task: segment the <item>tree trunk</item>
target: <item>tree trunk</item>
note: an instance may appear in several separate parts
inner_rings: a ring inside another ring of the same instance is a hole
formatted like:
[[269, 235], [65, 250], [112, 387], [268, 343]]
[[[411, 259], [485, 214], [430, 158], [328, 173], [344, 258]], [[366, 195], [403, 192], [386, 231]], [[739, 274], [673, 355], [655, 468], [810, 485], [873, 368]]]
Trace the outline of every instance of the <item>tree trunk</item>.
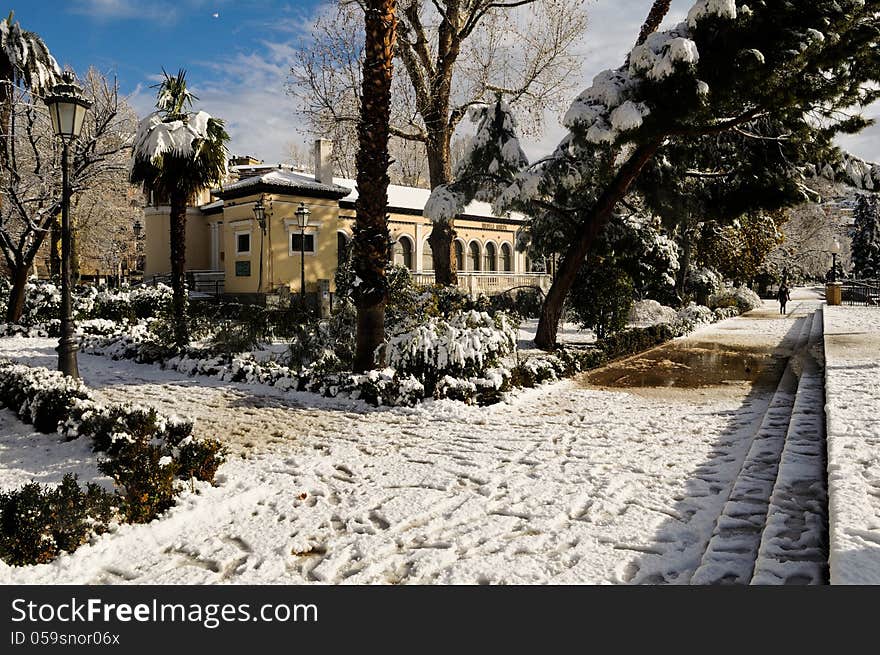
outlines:
[[[448, 107], [437, 120], [426, 121], [426, 128], [429, 137], [425, 145], [429, 171], [431, 189], [452, 182], [450, 144], [451, 135], [446, 118]], [[457, 271], [457, 264], [453, 249], [455, 236], [454, 219], [447, 222], [433, 224], [429, 240], [432, 249], [435, 284], [454, 286], [458, 284]]]
[[641, 29], [640, 34], [636, 43], [637, 46], [643, 44], [649, 35], [658, 30], [663, 20], [667, 14], [670, 8], [671, 0], [655, 0], [647, 18]]
[[445, 285], [457, 285], [458, 281], [457, 274], [457, 262], [454, 252], [454, 244], [456, 233], [452, 221], [434, 224], [428, 239], [432, 252], [435, 277], [435, 283]]
[[186, 195], [179, 192], [173, 192], [170, 196], [170, 249], [171, 283], [173, 292], [172, 305], [172, 315], [174, 339], [177, 346], [182, 347], [188, 343], [188, 331], [186, 315], [187, 307], [187, 292], [185, 282], [185, 261], [186, 211]]
[[354, 370], [358, 373], [376, 368], [376, 351], [384, 341], [384, 312], [388, 293], [385, 273], [388, 262], [390, 237], [387, 220], [387, 198], [389, 157], [388, 150], [391, 89], [396, 31], [396, 0], [365, 0], [365, 37], [361, 115], [358, 131], [359, 145], [357, 156], [357, 186], [359, 194], [356, 204], [356, 217], [354, 229], [353, 269], [360, 282], [355, 291], [355, 303], [357, 310], [357, 328]]
[[676, 276], [676, 292], [680, 299], [684, 299], [685, 295], [692, 253], [692, 235], [690, 231], [690, 222], [686, 220], [680, 225], [681, 235], [681, 256], [679, 264], [679, 269]]
[[581, 223], [575, 240], [569, 248], [557, 269], [556, 275], [543, 304], [535, 339], [536, 346], [545, 350], [551, 350], [555, 347], [559, 320], [562, 313], [564, 301], [587, 254], [595, 239], [608, 222], [616, 205], [626, 194], [646, 163], [653, 157], [660, 145], [660, 141], [652, 141], [639, 147], [619, 171]]
[[18, 323], [21, 319], [23, 313], [25, 298], [25, 288], [28, 280], [29, 266], [17, 266], [12, 272], [11, 279], [12, 284], [8, 301], [6, 320], [7, 323]]

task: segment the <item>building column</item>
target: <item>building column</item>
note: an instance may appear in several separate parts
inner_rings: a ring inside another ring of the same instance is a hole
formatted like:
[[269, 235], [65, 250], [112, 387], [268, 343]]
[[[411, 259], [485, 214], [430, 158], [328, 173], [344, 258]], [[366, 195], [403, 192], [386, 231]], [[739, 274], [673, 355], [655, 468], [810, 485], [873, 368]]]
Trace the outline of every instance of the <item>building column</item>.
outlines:
[[218, 230], [218, 224], [215, 222], [209, 224], [210, 230], [210, 266], [213, 271], [219, 270], [219, 253]]
[[418, 273], [423, 273], [423, 225], [416, 223], [415, 228], [415, 246], [414, 250], [415, 262], [414, 271]]

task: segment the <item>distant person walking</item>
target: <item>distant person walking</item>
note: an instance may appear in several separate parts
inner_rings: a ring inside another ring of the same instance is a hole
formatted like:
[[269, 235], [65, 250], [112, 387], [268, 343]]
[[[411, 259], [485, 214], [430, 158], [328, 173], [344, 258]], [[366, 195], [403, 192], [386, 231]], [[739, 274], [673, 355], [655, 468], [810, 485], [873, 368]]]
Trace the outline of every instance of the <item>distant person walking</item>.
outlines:
[[785, 314], [786, 303], [790, 300], [790, 290], [784, 282], [780, 287], [778, 291], [777, 298], [780, 304], [780, 314]]

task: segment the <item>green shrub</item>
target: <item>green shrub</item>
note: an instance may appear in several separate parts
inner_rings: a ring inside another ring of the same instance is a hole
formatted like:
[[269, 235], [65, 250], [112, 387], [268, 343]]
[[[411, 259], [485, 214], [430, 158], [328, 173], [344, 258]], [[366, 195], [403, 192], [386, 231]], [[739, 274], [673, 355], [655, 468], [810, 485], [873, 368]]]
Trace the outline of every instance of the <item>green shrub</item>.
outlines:
[[638, 353], [670, 340], [675, 336], [672, 327], [667, 324], [658, 324], [643, 328], [633, 328], [613, 334], [600, 341], [599, 346], [607, 359], [613, 359]]
[[49, 562], [62, 551], [72, 552], [92, 536], [106, 531], [108, 523], [115, 517], [117, 498], [94, 484], [88, 484], [84, 490], [79, 486], [75, 475], [67, 474], [59, 486], [52, 488], [33, 482], [13, 491], [0, 494], [0, 557], [9, 565], [25, 565]]
[[0, 405], [7, 407], [16, 413], [24, 422], [33, 424], [36, 430], [45, 433], [52, 433], [56, 431], [59, 424], [65, 420], [76, 401], [88, 398], [87, 390], [81, 382], [65, 376], [60, 372], [38, 367], [15, 364], [7, 360], [0, 362]]
[[122, 514], [127, 522], [144, 523], [151, 521], [174, 504], [174, 499], [178, 492], [176, 476], [179, 467], [173, 458], [167, 455], [161, 446], [154, 445], [144, 438], [135, 438], [130, 441], [117, 440], [115, 456], [100, 461], [98, 467], [100, 471], [112, 477], [120, 491]]
[[609, 335], [624, 329], [633, 303], [633, 282], [627, 273], [620, 269], [605, 263], [599, 258], [592, 258], [586, 261], [578, 273], [568, 300], [569, 307], [583, 327], [594, 330], [598, 339], [602, 339]]

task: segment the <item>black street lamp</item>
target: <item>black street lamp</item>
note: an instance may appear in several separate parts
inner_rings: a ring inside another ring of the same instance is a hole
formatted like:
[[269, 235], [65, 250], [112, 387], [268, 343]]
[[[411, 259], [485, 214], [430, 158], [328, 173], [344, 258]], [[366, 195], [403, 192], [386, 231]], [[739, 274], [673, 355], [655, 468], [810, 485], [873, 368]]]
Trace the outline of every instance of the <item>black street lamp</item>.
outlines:
[[257, 293], [261, 293], [263, 278], [263, 262], [264, 240], [264, 236], [266, 232], [266, 224], [265, 207], [262, 195], [254, 205], [253, 210], [254, 216], [260, 228], [260, 249], [259, 272], [258, 286]]
[[830, 273], [829, 281], [832, 283], [837, 283], [837, 257], [840, 251], [841, 247], [839, 242], [836, 238], [831, 246], [832, 262], [832, 267]]
[[311, 212], [302, 201], [295, 213], [300, 230], [301, 260], [301, 284], [300, 288], [302, 305], [304, 310], [306, 308], [305, 285], [305, 252], [304, 245], [305, 229], [307, 226]]
[[55, 134], [62, 142], [62, 263], [61, 335], [57, 349], [58, 355], [58, 369], [67, 376], [79, 378], [77, 358], [78, 345], [74, 336], [74, 326], [71, 295], [71, 270], [70, 266], [71, 252], [71, 238], [69, 213], [71, 192], [69, 177], [69, 145], [80, 136], [85, 116], [92, 103], [82, 96], [82, 88], [77, 85], [73, 73], [66, 70], [62, 76], [62, 81], [54, 86], [51, 92], [44, 100], [48, 108]]

